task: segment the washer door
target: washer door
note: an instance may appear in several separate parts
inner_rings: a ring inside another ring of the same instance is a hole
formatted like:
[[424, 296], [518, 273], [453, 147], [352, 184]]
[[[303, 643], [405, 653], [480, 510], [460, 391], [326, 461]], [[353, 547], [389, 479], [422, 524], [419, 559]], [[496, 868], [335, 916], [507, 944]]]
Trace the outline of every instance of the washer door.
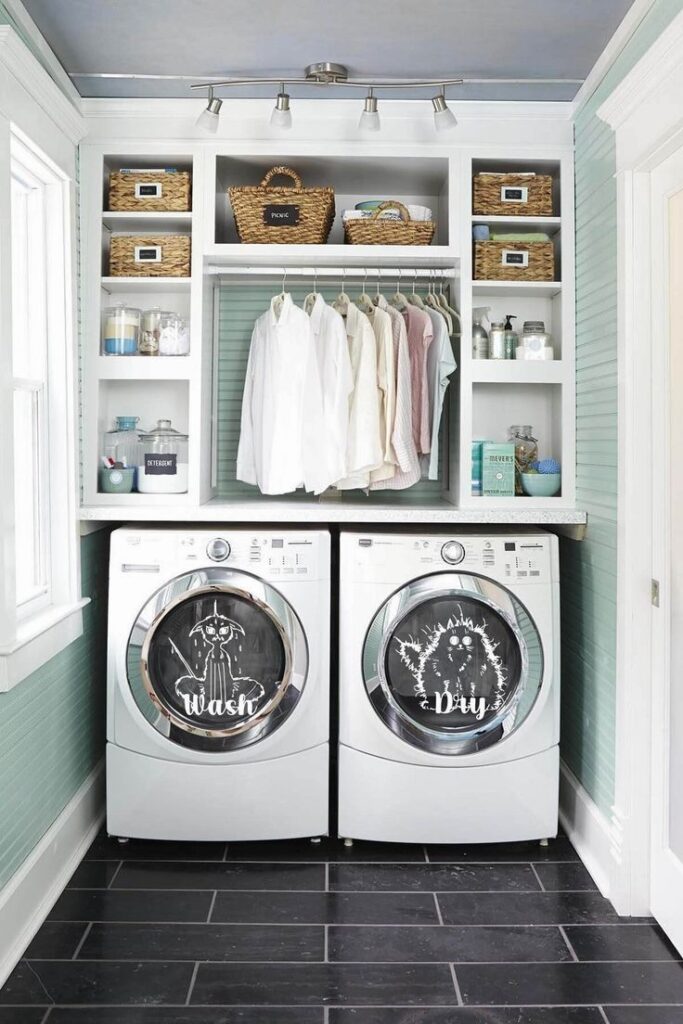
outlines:
[[457, 755], [472, 753], [499, 742], [516, 730], [529, 714], [539, 694], [543, 678], [543, 652], [539, 633], [527, 610], [509, 590], [487, 578], [473, 574], [446, 573], [420, 577], [392, 595], [377, 611], [366, 636], [363, 652], [363, 674], [368, 696], [381, 719], [401, 739], [421, 749], [440, 754]]
[[284, 596], [262, 580], [247, 573], [218, 567], [202, 569], [177, 577], [154, 594], [141, 610], [129, 637], [127, 652], [128, 682], [135, 701], [147, 720], [161, 733], [184, 747], [217, 752], [238, 749], [266, 737], [289, 716], [300, 698], [307, 677], [308, 651], [301, 623]]

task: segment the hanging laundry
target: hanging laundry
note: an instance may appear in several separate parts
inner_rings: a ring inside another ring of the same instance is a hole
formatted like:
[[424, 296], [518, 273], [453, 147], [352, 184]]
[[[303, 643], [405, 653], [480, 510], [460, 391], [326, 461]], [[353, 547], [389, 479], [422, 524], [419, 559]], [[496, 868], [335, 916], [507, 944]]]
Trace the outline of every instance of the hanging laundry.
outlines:
[[264, 494], [285, 494], [302, 487], [319, 495], [332, 482], [326, 454], [322, 391], [318, 372], [314, 338], [309, 317], [293, 304], [290, 294], [274, 297], [268, 310], [257, 320], [253, 330], [246, 374], [236, 472], [238, 480], [257, 485]]
[[371, 472], [380, 468], [384, 460], [380, 432], [380, 394], [377, 384], [377, 347], [373, 329], [367, 316], [344, 295], [345, 324], [353, 378], [353, 391], [350, 397], [346, 468], [346, 477], [337, 481], [336, 486], [340, 489], [365, 488], [369, 486]]
[[413, 436], [412, 419], [412, 396], [410, 360], [406, 325], [402, 314], [396, 309], [388, 304], [384, 296], [378, 295], [375, 301], [379, 309], [384, 311], [391, 317], [396, 383], [396, 398], [391, 441], [397, 464], [396, 471], [391, 478], [370, 484], [372, 490], [385, 489], [398, 490], [410, 487], [420, 480], [421, 473], [419, 460]]
[[349, 402], [353, 387], [353, 377], [345, 324], [342, 316], [317, 293], [313, 293], [304, 299], [304, 310], [309, 314], [321, 384], [328, 468], [331, 482], [343, 478], [347, 471], [346, 466], [349, 420]]
[[402, 314], [406, 324], [409, 350], [412, 388], [412, 413], [413, 435], [417, 451], [422, 454], [429, 454], [431, 443], [431, 426], [429, 408], [429, 393], [427, 375], [427, 355], [433, 336], [432, 323], [426, 311], [413, 305], [407, 305]]
[[380, 482], [395, 476], [397, 462], [392, 443], [392, 437], [395, 419], [396, 393], [396, 374], [392, 320], [387, 311], [373, 306], [367, 314], [372, 326], [377, 346], [377, 373], [380, 407], [380, 437], [383, 450], [383, 462], [381, 466], [370, 473], [370, 483]]
[[433, 338], [427, 354], [427, 377], [430, 415], [431, 442], [429, 455], [422, 455], [422, 473], [427, 479], [437, 480], [439, 476], [439, 432], [445, 395], [449, 382], [449, 378], [457, 367], [453, 354], [446, 321], [442, 313], [429, 308], [426, 311], [432, 322]]

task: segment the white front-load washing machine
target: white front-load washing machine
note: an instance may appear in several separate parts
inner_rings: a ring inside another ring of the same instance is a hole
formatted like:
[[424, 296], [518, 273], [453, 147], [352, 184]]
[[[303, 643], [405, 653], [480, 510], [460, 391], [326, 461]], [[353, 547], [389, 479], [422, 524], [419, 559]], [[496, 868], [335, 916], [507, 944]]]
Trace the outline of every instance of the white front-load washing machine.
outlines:
[[456, 532], [441, 535], [342, 532], [340, 556], [340, 669], [339, 834], [348, 839], [428, 843], [482, 843], [544, 839], [557, 834], [559, 770], [559, 713], [560, 704], [558, 538], [545, 532], [486, 534]]
[[124, 527], [113, 532], [111, 540], [108, 665], [107, 764], [107, 830], [114, 836], [172, 840], [259, 840], [322, 835], [328, 832], [330, 534], [319, 530]]

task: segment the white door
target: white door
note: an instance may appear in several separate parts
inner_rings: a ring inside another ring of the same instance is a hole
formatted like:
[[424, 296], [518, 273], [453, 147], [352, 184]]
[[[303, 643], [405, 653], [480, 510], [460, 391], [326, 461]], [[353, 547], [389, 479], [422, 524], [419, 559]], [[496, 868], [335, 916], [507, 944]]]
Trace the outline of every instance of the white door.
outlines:
[[643, 338], [643, 344], [651, 343], [653, 358], [653, 386], [652, 475], [643, 467], [643, 487], [652, 479], [653, 503], [653, 578], [659, 582], [659, 606], [653, 612], [653, 718], [651, 896], [652, 912], [679, 951], [683, 953], [683, 148], [652, 174], [652, 258], [653, 330], [651, 339]]

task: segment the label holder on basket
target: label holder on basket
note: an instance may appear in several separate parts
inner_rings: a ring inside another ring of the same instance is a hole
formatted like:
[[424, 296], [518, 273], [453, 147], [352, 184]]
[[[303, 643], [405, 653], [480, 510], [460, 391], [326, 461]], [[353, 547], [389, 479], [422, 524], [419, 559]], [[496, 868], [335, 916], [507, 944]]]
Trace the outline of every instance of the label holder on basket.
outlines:
[[529, 264], [529, 250], [503, 250], [501, 254], [501, 264], [506, 267], [528, 268]]
[[135, 181], [135, 199], [158, 199], [162, 198], [163, 192], [163, 187], [161, 182], [145, 182]]
[[502, 186], [500, 192], [500, 199], [502, 203], [520, 204], [524, 204], [528, 203], [528, 187], [524, 186]]
[[150, 245], [136, 245], [134, 258], [136, 263], [162, 263], [162, 247], [159, 245], [154, 246]]

